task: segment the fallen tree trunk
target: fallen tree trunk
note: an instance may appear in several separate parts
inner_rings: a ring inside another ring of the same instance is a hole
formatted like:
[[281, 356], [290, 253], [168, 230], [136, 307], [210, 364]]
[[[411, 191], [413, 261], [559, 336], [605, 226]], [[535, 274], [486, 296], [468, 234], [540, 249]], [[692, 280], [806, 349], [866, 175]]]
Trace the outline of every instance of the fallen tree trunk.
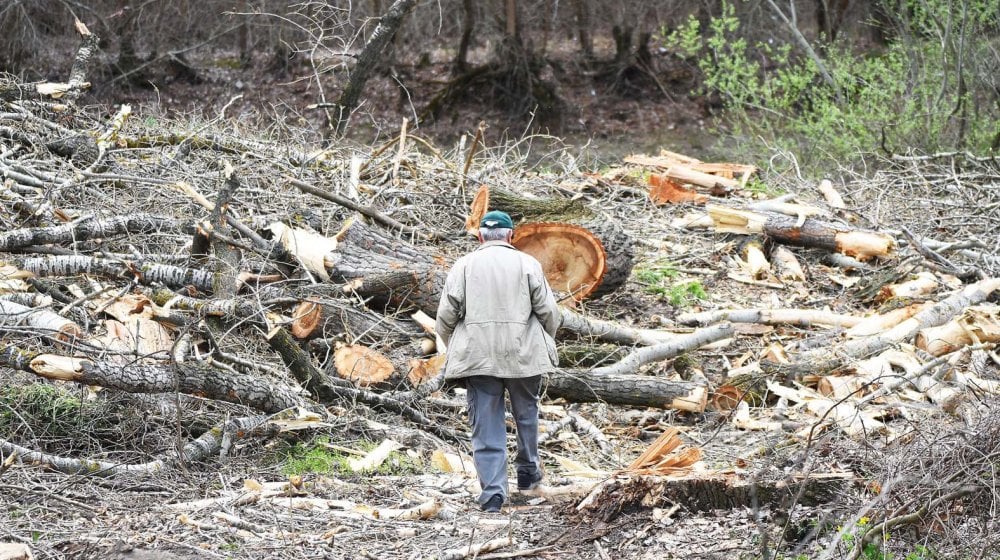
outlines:
[[139, 214], [116, 217], [104, 220], [86, 219], [63, 225], [44, 227], [15, 229], [0, 233], [0, 251], [10, 251], [21, 248], [36, 245], [69, 243], [100, 238], [104, 239], [126, 234], [144, 234], [165, 231], [175, 232], [180, 228], [180, 223], [174, 219], [145, 214]]
[[617, 363], [592, 370], [594, 375], [620, 375], [635, 374], [642, 365], [652, 362], [673, 358], [680, 354], [735, 335], [735, 329], [729, 324], [722, 324], [684, 335], [678, 335], [673, 340], [639, 349], [634, 351]]
[[778, 242], [792, 245], [821, 248], [865, 260], [872, 257], [889, 257], [895, 246], [895, 240], [889, 235], [873, 232], [847, 229], [813, 219], [796, 219], [778, 214], [753, 212], [709, 205], [707, 209], [714, 222], [716, 231], [722, 233], [753, 234], [764, 234]]
[[736, 323], [749, 323], [775, 325], [785, 324], [803, 327], [810, 327], [816, 325], [827, 326], [851, 327], [863, 321], [862, 317], [838, 314], [821, 310], [793, 309], [744, 309], [740, 310], [722, 310], [680, 314], [675, 318], [678, 323], [691, 326], [702, 326], [724, 321]]
[[835, 370], [851, 360], [874, 355], [894, 344], [912, 339], [920, 330], [941, 325], [945, 323], [968, 307], [984, 301], [1000, 288], [1000, 278], [991, 278], [968, 286], [943, 300], [909, 318], [887, 331], [867, 337], [850, 340], [841, 345], [816, 349], [800, 354], [791, 365], [777, 367], [779, 371], [788, 371], [793, 377], [808, 374], [821, 374]]
[[134, 279], [141, 284], [159, 283], [172, 287], [192, 287], [204, 293], [211, 293], [213, 286], [213, 274], [207, 271], [141, 261], [125, 262], [79, 255], [66, 256], [31, 257], [18, 260], [16, 265], [23, 270], [44, 277], [72, 276], [82, 274], [90, 274], [115, 279]]
[[658, 507], [663, 504], [678, 504], [693, 513], [720, 509], [769, 508], [786, 508], [793, 503], [808, 506], [821, 505], [835, 500], [845, 492], [854, 476], [850, 473], [804, 474], [794, 475], [779, 481], [753, 479], [736, 473], [723, 471], [670, 476], [620, 475], [596, 490], [600, 495], [589, 500], [588, 512], [608, 522], [622, 512], [644, 507]]
[[256, 375], [239, 374], [223, 370], [198, 362], [188, 362], [169, 364], [146, 364], [132, 361], [126, 365], [90, 359], [39, 353], [9, 345], [0, 350], [0, 365], [52, 380], [69, 381], [119, 390], [130, 393], [169, 393], [176, 392], [245, 405], [264, 412], [272, 413], [303, 404], [303, 400], [292, 387], [272, 383]]
[[6, 327], [22, 325], [37, 330], [46, 335], [51, 335], [55, 340], [65, 343], [71, 343], [83, 335], [83, 329], [72, 321], [48, 309], [28, 307], [12, 301], [0, 299], [0, 327]]
[[544, 391], [548, 398], [561, 398], [571, 402], [600, 402], [626, 406], [668, 408], [691, 412], [703, 412], [707, 402], [708, 391], [706, 386], [698, 382], [668, 380], [663, 378], [650, 376], [600, 374], [577, 370], [559, 370], [548, 375]]
[[232, 419], [204, 433], [200, 436], [184, 445], [179, 456], [160, 458], [150, 462], [135, 464], [124, 464], [105, 461], [77, 459], [58, 456], [29, 449], [13, 443], [4, 439], [0, 439], [0, 450], [5, 455], [16, 455], [21, 463], [39, 464], [47, 466], [53, 470], [67, 474], [90, 475], [108, 477], [127, 475], [148, 475], [159, 474], [175, 465], [193, 463], [220, 451], [227, 439], [240, 439], [266, 423], [269, 416], [257, 416]]

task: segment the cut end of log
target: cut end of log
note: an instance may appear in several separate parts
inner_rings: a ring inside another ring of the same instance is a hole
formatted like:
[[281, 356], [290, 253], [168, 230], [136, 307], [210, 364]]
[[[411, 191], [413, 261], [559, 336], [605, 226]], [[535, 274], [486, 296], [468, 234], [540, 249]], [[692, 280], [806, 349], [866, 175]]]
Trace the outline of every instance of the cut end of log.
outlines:
[[515, 247], [537, 259], [540, 263], [550, 286], [557, 292], [569, 293], [575, 301], [580, 301], [597, 289], [601, 282], [607, 269], [606, 256], [602, 243], [593, 233], [583, 227], [561, 223], [534, 223], [520, 226], [516, 229], [512, 243]]
[[299, 339], [306, 339], [313, 335], [320, 325], [322, 316], [321, 306], [317, 303], [313, 301], [302, 301], [295, 309], [293, 313], [294, 320], [291, 325], [291, 332], [293, 336]]
[[344, 346], [336, 350], [334, 357], [335, 368], [338, 375], [361, 386], [369, 386], [386, 380], [392, 375], [394, 368], [389, 359], [377, 352], [366, 347], [358, 345]]
[[475, 195], [470, 206], [470, 211], [466, 221], [466, 229], [469, 234], [475, 236], [478, 234], [481, 220], [488, 210], [489, 202], [489, 190], [487, 186], [483, 184]]
[[891, 236], [871, 232], [859, 231], [838, 232], [835, 237], [835, 241], [838, 252], [855, 258], [861, 261], [866, 261], [873, 257], [885, 258], [890, 255], [895, 247], [895, 243]]
[[410, 369], [407, 377], [412, 386], [416, 387], [425, 382], [436, 377], [440, 372], [446, 360], [446, 354], [440, 354], [427, 359], [413, 359], [409, 361]]
[[724, 385], [715, 390], [712, 397], [712, 404], [714, 409], [718, 411], [727, 411], [735, 409], [738, 404], [741, 400], [743, 392], [737, 387], [730, 385]]
[[694, 389], [688, 396], [674, 398], [670, 406], [673, 409], [688, 412], [700, 413], [705, 411], [707, 405], [708, 393], [707, 388], [700, 386]]

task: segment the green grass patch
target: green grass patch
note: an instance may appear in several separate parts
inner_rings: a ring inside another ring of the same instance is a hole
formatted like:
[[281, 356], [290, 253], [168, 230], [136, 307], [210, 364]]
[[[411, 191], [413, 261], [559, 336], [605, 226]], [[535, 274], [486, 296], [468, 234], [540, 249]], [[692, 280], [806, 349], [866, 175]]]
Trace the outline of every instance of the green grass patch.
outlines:
[[[348, 465], [348, 460], [359, 456], [346, 453], [328, 447], [329, 438], [321, 436], [310, 442], [295, 442], [281, 452], [280, 469], [285, 476], [311, 474], [322, 474], [342, 476], [356, 474]], [[427, 470], [420, 460], [397, 451], [391, 453], [385, 461], [372, 473], [384, 475], [423, 474]], [[370, 451], [376, 447], [378, 443], [362, 440], [351, 444], [361, 451]]]
[[667, 297], [670, 303], [676, 307], [686, 307], [694, 303], [695, 301], [707, 299], [708, 296], [699, 280], [679, 282], [671, 286], [668, 292]]
[[643, 291], [650, 294], [661, 296], [665, 296], [669, 290], [669, 283], [679, 275], [679, 273], [674, 264], [666, 260], [659, 260], [641, 265], [635, 269], [634, 274], [635, 280], [643, 285]]

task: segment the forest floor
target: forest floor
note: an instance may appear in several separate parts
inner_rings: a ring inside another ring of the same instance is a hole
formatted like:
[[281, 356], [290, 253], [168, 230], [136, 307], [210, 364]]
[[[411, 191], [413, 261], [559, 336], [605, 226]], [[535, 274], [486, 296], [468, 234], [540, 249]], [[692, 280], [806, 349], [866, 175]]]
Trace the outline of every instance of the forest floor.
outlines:
[[[542, 413], [543, 429], [555, 431], [542, 448], [547, 474], [544, 492], [513, 495], [502, 514], [482, 514], [475, 503], [476, 483], [470, 474], [439, 466], [421, 426], [344, 401], [327, 407], [330, 417], [301, 431], [248, 438], [221, 455], [149, 475], [106, 478], [56, 473], [31, 462], [0, 466], [0, 542], [23, 543], [39, 558], [579, 558], [601, 560], [612, 558], [842, 558], [852, 551], [871, 560], [997, 556], [993, 462], [1000, 445], [995, 396], [976, 387], [943, 407], [925, 386], [876, 408], [887, 429], [849, 435], [823, 414], [769, 393], [749, 406], [753, 428], [726, 409], [694, 413], [546, 399]], [[676, 225], [696, 204], [655, 206], [647, 196], [648, 169], [622, 164], [622, 151], [656, 153], [659, 147], [706, 157], [719, 148], [697, 103], [679, 77], [675, 101], [590, 95], [593, 84], [564, 81], [562, 89], [577, 112], [565, 120], [560, 135], [594, 139], [588, 151], [610, 168], [597, 173], [580, 162], [578, 144], [529, 135], [499, 114], [462, 112], [417, 129], [436, 149], [412, 142], [403, 150], [386, 149], [399, 135], [398, 96], [370, 96], [355, 119], [357, 145], [339, 148], [301, 170], [311, 180], [342, 187], [353, 155], [369, 160], [359, 197], [394, 218], [444, 233], [434, 250], [453, 257], [475, 246], [461, 231], [470, 196], [444, 168], [465, 158], [456, 138], [473, 132], [481, 119], [494, 124], [468, 175], [478, 181], [535, 197], [574, 197], [622, 227], [636, 243], [635, 271], [620, 291], [577, 307], [584, 314], [637, 328], [691, 332], [675, 320], [682, 311], [789, 307], [864, 316], [880, 310], [859, 288], [887, 273], [936, 272], [935, 287], [920, 298], [938, 302], [974, 280], [937, 272], [913, 246], [901, 242], [898, 255], [854, 268], [830, 264], [824, 249], [796, 249], [807, 279], [746, 278], [740, 256], [742, 237]], [[334, 236], [351, 212], [307, 196], [285, 184], [287, 147], [316, 147], [318, 114], [305, 111], [318, 92], [303, 67], [280, 79], [228, 68], [221, 59], [215, 68], [203, 62], [201, 84], [168, 83], [113, 98], [137, 107], [107, 158], [108, 170], [76, 188], [51, 189], [7, 183], [25, 201], [49, 199], [63, 215], [108, 217], [152, 212], [180, 220], [208, 214], [185, 194], [157, 180], [188, 181], [210, 195], [219, 169], [218, 154], [197, 147], [136, 145], [163, 132], [196, 130], [243, 141], [262, 112], [278, 117], [251, 138], [267, 149], [225, 152], [247, 182], [233, 206], [251, 224], [256, 217], [310, 223], [319, 234]], [[0, 436], [28, 447], [88, 459], [137, 462], [172, 451], [221, 420], [247, 413], [246, 407], [191, 395], [137, 395], [40, 380], [28, 373], [2, 368]], [[903, 227], [950, 242], [976, 240], [991, 260], [968, 259], [953, 246], [955, 263], [998, 275], [992, 214], [967, 214], [972, 202], [986, 198], [985, 212], [996, 212], [995, 172], [990, 162], [890, 161], [881, 176], [845, 176], [836, 182], [848, 205], [826, 216], [844, 226], [898, 232]], [[732, 497], [732, 507], [704, 509], [650, 486], [635, 494], [609, 486], [596, 508], [580, 507], [582, 495], [561, 493], [606, 481], [647, 480], [625, 468], [669, 427], [679, 427], [684, 444], [702, 453], [694, 475], [723, 472], [761, 487], [814, 474], [849, 476], [835, 494], [806, 505], [802, 491], [771, 502], [751, 489], [748, 501]], [[736, 336], [695, 352], [705, 377], [715, 388], [726, 384], [727, 373], [781, 347], [795, 355], [845, 342], [844, 328], [750, 324], [739, 325]], [[790, 193], [806, 204], [824, 205], [814, 182], [764, 169], [758, 181], [713, 202], [741, 207]], [[154, 252], [186, 261], [190, 234], [159, 232], [144, 236], [66, 244], [73, 254]], [[259, 333], [239, 322], [214, 342], [263, 378], [284, 368]], [[23, 125], [33, 137], [3, 154], [4, 171], [30, 169], [70, 178], [79, 170], [42, 148], [50, 128]], [[370, 475], [347, 472], [342, 460], [399, 433], [410, 436], [384, 469]], [[461, 389], [449, 388], [425, 405], [434, 422], [465, 433]], [[952, 369], [990, 380], [1000, 378], [995, 354], [956, 354]], [[415, 108], [426, 102], [445, 60], [432, 57], [432, 66], [406, 81]], [[125, 293], [136, 285], [123, 279], [75, 275], [51, 282], [84, 285], [92, 293]], [[89, 133], [107, 129], [114, 104], [104, 111], [85, 111], [59, 124]], [[569, 413], [585, 418], [612, 444], [609, 452], [583, 429], [555, 428]], [[873, 519], [896, 521], [869, 548], [852, 543]], [[674, 361], [645, 364], [642, 376], [679, 377]], [[45, 346], [37, 332], [5, 331], [5, 343]], [[0, 255], [9, 264], [44, 251], [32, 245]], [[3, 219], [5, 230], [38, 225], [11, 210]], [[403, 521], [399, 514], [433, 501], [434, 513]], [[947, 500], [960, 474], [975, 490]], [[367, 90], [398, 92], [393, 80], [380, 76]], [[286, 299], [302, 297], [301, 285], [289, 283]], [[77, 303], [96, 319], [105, 310]], [[489, 541], [497, 550], [462, 550]], [[944, 200], [928, 219], [928, 200]], [[521, 155], [526, 142], [542, 155]], [[958, 391], [958, 380], [938, 381]]]

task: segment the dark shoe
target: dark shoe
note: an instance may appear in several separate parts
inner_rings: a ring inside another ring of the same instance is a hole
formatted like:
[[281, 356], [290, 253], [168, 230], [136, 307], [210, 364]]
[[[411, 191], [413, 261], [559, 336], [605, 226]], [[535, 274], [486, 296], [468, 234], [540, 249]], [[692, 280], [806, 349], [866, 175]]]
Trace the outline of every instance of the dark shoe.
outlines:
[[526, 491], [533, 490], [538, 487], [544, 475], [540, 469], [537, 469], [532, 472], [528, 471], [517, 471], [517, 489], [520, 491]]
[[494, 494], [486, 503], [481, 506], [482, 511], [488, 513], [498, 513], [501, 511], [501, 507], [503, 503], [503, 497], [499, 494]]

